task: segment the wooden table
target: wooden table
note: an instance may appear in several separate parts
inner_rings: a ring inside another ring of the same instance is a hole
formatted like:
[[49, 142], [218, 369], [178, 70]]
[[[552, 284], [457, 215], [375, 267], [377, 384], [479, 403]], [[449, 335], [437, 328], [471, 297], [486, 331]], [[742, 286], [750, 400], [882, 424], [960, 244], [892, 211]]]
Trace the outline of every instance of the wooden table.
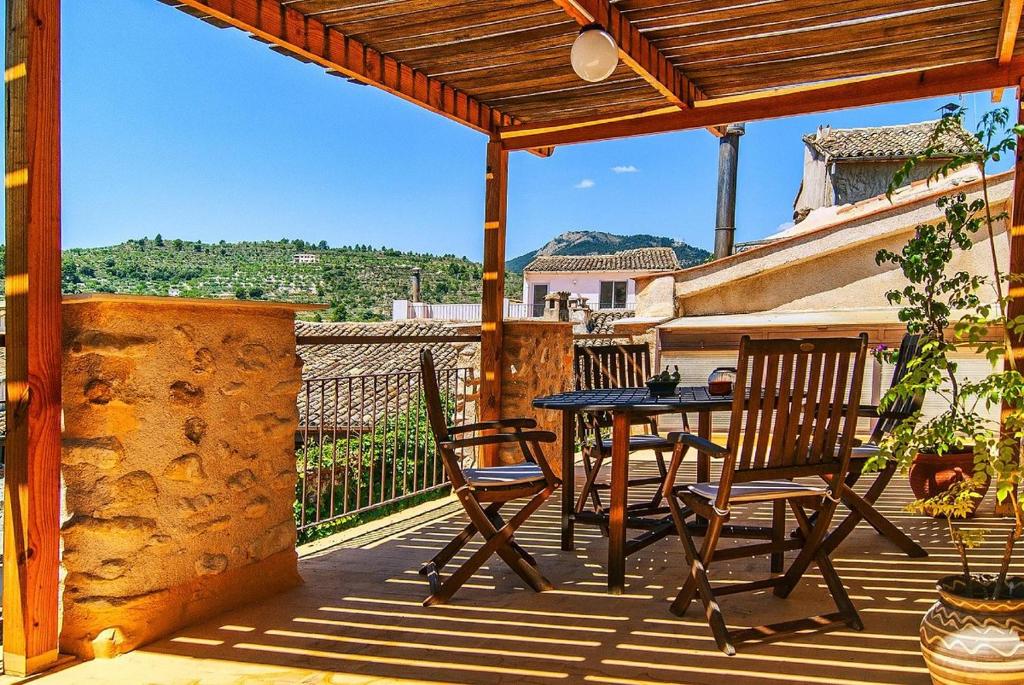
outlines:
[[[712, 396], [704, 386], [678, 388], [674, 396], [653, 399], [646, 388], [603, 389], [568, 392], [534, 399], [533, 407], [562, 411], [562, 450], [561, 545], [563, 550], [572, 550], [574, 546], [575, 500], [574, 492], [575, 444], [575, 418], [577, 413], [601, 411], [612, 415], [612, 439], [608, 554], [608, 591], [613, 594], [622, 594], [624, 590], [625, 562], [628, 553], [627, 524], [628, 475], [630, 420], [636, 416], [672, 413], [698, 413], [698, 435], [707, 438], [711, 437], [711, 412], [716, 411], [730, 411], [732, 404], [732, 396]], [[706, 482], [710, 476], [709, 459], [705, 456], [698, 460], [697, 481]]]

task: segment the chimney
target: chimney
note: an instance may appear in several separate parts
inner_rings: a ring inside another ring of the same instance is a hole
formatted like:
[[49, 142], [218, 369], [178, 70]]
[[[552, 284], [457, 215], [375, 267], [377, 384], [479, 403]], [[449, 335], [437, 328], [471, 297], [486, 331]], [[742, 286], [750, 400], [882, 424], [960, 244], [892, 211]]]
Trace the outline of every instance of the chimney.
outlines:
[[410, 279], [410, 302], [417, 303], [421, 302], [421, 270], [418, 268], [413, 268]]
[[739, 139], [745, 132], [745, 124], [729, 124], [720, 140], [717, 206], [714, 254], [715, 259], [731, 255], [734, 251], [736, 198], [739, 143]]
[[545, 298], [545, 304], [544, 320], [569, 322], [569, 310], [568, 301], [570, 293], [562, 291], [549, 294]]

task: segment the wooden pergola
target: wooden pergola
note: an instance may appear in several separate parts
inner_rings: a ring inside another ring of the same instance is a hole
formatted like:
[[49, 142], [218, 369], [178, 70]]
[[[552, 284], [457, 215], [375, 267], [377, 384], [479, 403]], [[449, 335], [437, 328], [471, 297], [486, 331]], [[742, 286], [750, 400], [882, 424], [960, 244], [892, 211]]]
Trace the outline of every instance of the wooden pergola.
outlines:
[[[695, 0], [351, 0], [161, 0], [217, 27], [240, 29], [285, 55], [322, 66], [332, 75], [376, 87], [486, 134], [481, 418], [495, 418], [500, 404], [508, 152], [523, 149], [546, 157], [559, 145], [699, 128], [718, 133], [731, 123], [977, 91], [1021, 87], [1024, 63], [1018, 31], [1024, 0]], [[6, 455], [3, 629], [6, 672], [23, 675], [44, 670], [57, 660], [61, 433], [60, 0], [7, 0], [6, 71], [6, 248], [8, 428]], [[584, 83], [571, 69], [568, 52], [580, 26], [596, 22], [606, 29], [619, 45], [620, 64], [602, 83]], [[1024, 165], [1018, 152], [1011, 232], [1011, 273], [1024, 273]], [[1011, 317], [1024, 312], [1024, 291], [1014, 286]]]

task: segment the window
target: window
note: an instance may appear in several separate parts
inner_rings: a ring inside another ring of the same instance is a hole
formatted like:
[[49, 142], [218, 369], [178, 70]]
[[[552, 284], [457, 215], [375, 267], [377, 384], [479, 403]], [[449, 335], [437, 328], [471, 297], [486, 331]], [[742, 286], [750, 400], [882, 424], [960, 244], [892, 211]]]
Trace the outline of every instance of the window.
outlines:
[[537, 318], [544, 317], [545, 299], [549, 291], [549, 286], [546, 284], [533, 284], [532, 311], [532, 316]]
[[602, 281], [600, 284], [599, 309], [626, 309], [627, 285], [627, 281]]

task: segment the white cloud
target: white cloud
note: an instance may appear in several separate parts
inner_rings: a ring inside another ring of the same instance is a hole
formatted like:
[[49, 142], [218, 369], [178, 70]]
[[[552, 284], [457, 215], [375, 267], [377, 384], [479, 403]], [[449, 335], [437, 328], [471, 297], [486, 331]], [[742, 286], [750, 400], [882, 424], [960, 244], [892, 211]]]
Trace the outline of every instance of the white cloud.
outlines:
[[577, 189], [587, 189], [591, 188], [595, 186], [595, 182], [591, 179], [585, 178], [573, 186]]
[[618, 165], [611, 168], [614, 173], [618, 174], [629, 173], [636, 173], [640, 170], [636, 166], [632, 165]]

